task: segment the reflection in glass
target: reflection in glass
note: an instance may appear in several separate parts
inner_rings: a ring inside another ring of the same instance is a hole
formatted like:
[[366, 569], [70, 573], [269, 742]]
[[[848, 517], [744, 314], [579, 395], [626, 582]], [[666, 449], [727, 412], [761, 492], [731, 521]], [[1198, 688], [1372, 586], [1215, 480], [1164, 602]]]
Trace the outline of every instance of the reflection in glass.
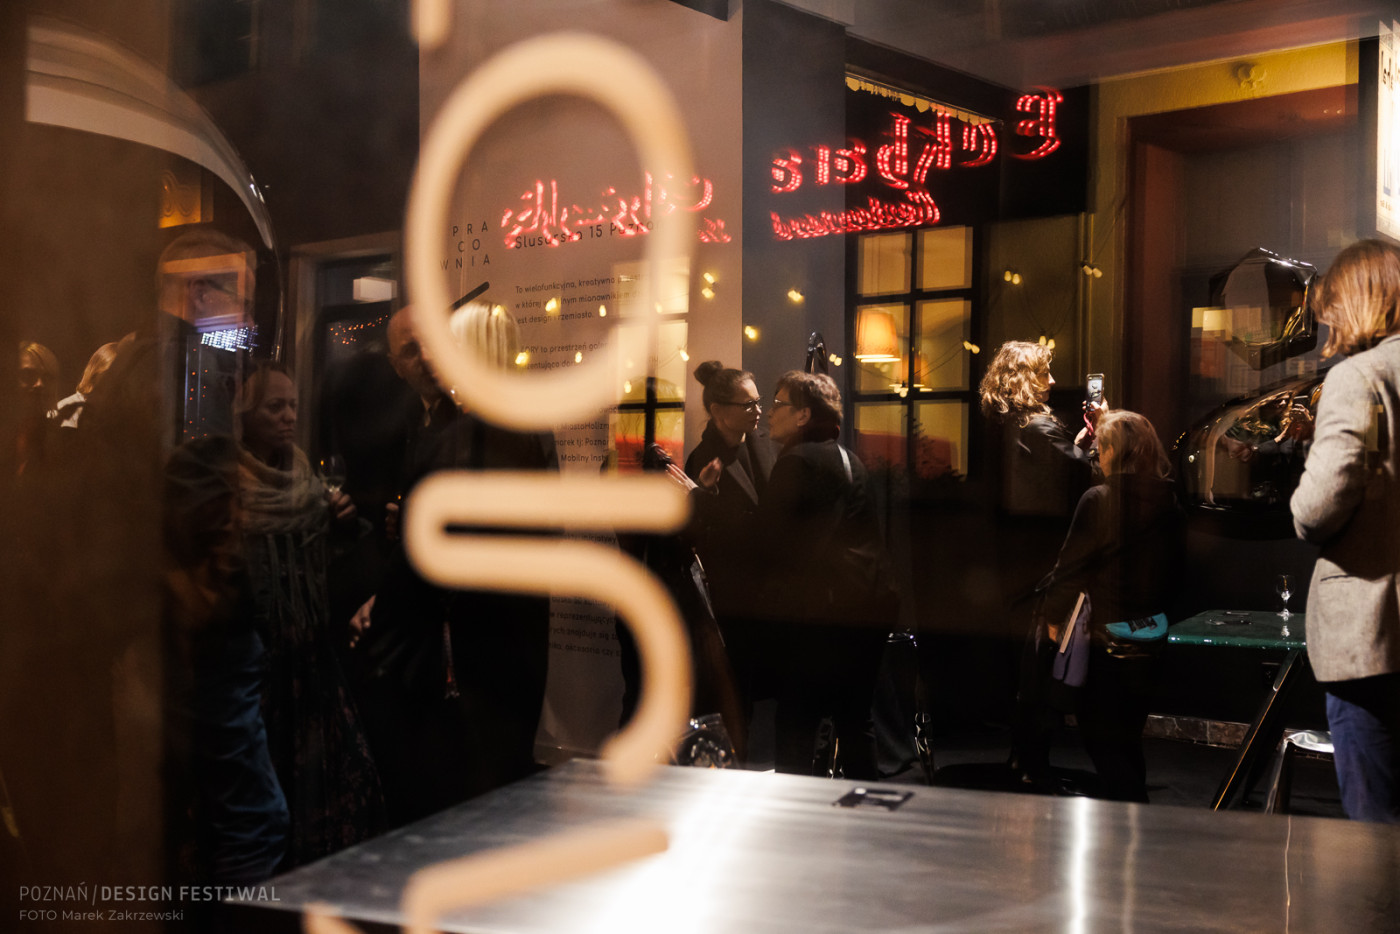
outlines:
[[908, 233], [869, 235], [860, 237], [859, 256], [858, 289], [860, 294], [870, 296], [884, 295], [909, 291], [910, 284], [910, 259], [911, 239]]

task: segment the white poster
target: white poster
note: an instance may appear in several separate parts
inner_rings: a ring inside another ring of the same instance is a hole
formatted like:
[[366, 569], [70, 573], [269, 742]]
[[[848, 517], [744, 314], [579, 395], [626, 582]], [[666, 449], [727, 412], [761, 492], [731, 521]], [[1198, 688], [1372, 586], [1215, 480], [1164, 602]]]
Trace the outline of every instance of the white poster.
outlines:
[[[580, 30], [619, 41], [648, 60], [677, 99], [689, 131], [695, 172], [678, 178], [667, 167], [642, 165], [618, 123], [599, 106], [575, 97], [554, 97], [527, 102], [498, 120], [464, 160], [444, 239], [444, 272], [453, 295], [462, 296], [489, 282], [480, 299], [508, 310], [520, 326], [523, 347], [516, 364], [529, 370], [579, 366], [620, 327], [619, 398], [629, 406], [555, 429], [562, 470], [594, 473], [615, 463], [627, 468], [639, 458], [649, 376], [654, 400], [671, 404], [657, 415], [657, 437], [678, 458], [686, 435], [697, 439], [704, 416], [688, 385], [694, 363], [714, 357], [738, 365], [740, 340], [742, 106], [740, 17], [725, 22], [664, 0], [649, 3], [518, 0], [510, 4], [458, 4], [452, 37], [442, 50], [421, 56], [422, 131], [426, 134], [441, 103], [471, 69], [510, 44], [552, 31]], [[553, 601], [549, 686], [538, 741], [538, 751], [593, 752], [618, 725], [623, 684], [611, 609], [558, 595]], [[690, 258], [662, 272], [661, 309], [638, 308], [644, 244], [653, 216], [677, 210], [691, 215], [697, 230]], [[661, 312], [653, 348], [640, 315]]]
[[1397, 190], [1400, 186], [1400, 112], [1400, 97], [1395, 94], [1395, 48], [1396, 34], [1400, 32], [1400, 21], [1389, 27], [1382, 23], [1379, 28], [1377, 116], [1376, 225], [1378, 233], [1400, 240], [1400, 212], [1397, 208]]

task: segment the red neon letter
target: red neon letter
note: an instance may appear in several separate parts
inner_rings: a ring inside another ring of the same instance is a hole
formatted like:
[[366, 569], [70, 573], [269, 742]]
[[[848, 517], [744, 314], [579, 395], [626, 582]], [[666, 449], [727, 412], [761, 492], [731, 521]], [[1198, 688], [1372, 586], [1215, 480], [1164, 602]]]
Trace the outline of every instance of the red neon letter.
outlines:
[[891, 186], [901, 190], [910, 187], [904, 177], [908, 172], [908, 129], [911, 122], [908, 118], [898, 114], [890, 114], [894, 119], [894, 124], [890, 134], [896, 142], [879, 147], [876, 153], [876, 162], [879, 173]]
[[802, 164], [802, 157], [794, 151], [789, 150], [786, 158], [779, 156], [774, 157], [771, 172], [774, 182], [771, 189], [774, 193], [781, 193], [795, 191], [802, 184], [802, 175], [798, 167]]
[[830, 180], [831, 158], [831, 149], [827, 146], [813, 146], [817, 157], [815, 183], [820, 186], [828, 184]]
[[1017, 158], [1029, 160], [1043, 158], [1056, 150], [1061, 142], [1056, 131], [1057, 105], [1063, 101], [1062, 95], [1054, 89], [1038, 86], [1035, 94], [1024, 94], [1017, 100], [1016, 111], [1036, 115], [1031, 118], [1017, 121], [1015, 131], [1018, 135], [1041, 139], [1040, 144], [1031, 152], [1024, 154], [1011, 153]]
[[927, 144], [914, 170], [913, 181], [921, 187], [925, 184], [928, 171], [932, 166], [944, 171], [951, 167], [952, 153], [952, 140], [949, 114], [938, 113], [934, 130], [920, 127], [918, 131], [933, 140]]
[[866, 176], [868, 170], [863, 157], [867, 151], [864, 143], [859, 140], [851, 139], [849, 148], [837, 150], [834, 157], [833, 166], [836, 182], [844, 184], [855, 184], [861, 182]]
[[975, 126], [964, 124], [962, 136], [962, 149], [979, 153], [973, 159], [958, 163], [964, 167], [974, 167], [988, 164], [995, 158], [998, 148], [996, 133], [993, 124], [983, 124]]

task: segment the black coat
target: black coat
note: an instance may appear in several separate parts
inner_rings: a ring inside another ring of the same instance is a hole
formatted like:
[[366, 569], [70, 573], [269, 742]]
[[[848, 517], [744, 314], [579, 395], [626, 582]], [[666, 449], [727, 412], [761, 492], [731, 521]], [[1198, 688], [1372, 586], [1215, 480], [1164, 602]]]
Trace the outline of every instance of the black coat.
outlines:
[[756, 517], [763, 547], [761, 561], [767, 581], [764, 590], [766, 616], [806, 622], [891, 624], [888, 605], [876, 606], [876, 597], [891, 594], [877, 511], [867, 488], [867, 471], [857, 456], [847, 451], [849, 474], [836, 440], [799, 442], [784, 450], [775, 463]]
[[754, 593], [763, 578], [761, 542], [755, 524], [761, 497], [767, 488], [775, 457], [772, 445], [766, 435], [750, 432], [741, 446], [729, 447], [712, 422], [706, 426], [699, 443], [686, 460], [686, 474], [697, 482], [703, 467], [718, 457], [725, 466], [714, 491], [697, 490], [692, 496], [693, 514], [688, 533], [706, 571], [716, 616], [722, 620], [750, 613]]

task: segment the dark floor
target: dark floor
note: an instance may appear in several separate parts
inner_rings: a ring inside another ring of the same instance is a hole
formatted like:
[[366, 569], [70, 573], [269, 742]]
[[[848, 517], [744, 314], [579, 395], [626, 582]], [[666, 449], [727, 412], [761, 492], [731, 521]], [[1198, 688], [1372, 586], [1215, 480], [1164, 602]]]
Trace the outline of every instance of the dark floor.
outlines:
[[[1148, 791], [1151, 804], [1208, 809], [1237, 755], [1237, 749], [1148, 736], [1143, 741], [1148, 770]], [[1021, 786], [1014, 784], [1005, 765], [1011, 746], [1011, 729], [998, 723], [936, 727], [931, 734], [935, 785], [1027, 794]], [[1287, 808], [1292, 814], [1344, 818], [1332, 760], [1299, 755], [1294, 758], [1292, 787]], [[1058, 733], [1051, 753], [1051, 765], [1065, 785], [1092, 790], [1093, 768], [1072, 724]], [[890, 782], [929, 784], [924, 767], [914, 758], [911, 743], [900, 749], [887, 740], [882, 746], [882, 763], [892, 770]], [[761, 703], [756, 706], [753, 740], [754, 768], [770, 768], [764, 734], [771, 730], [771, 703]], [[1250, 795], [1232, 802], [1233, 809], [1262, 812], [1273, 767], [1272, 758], [1260, 766], [1262, 773]]]
[[[1221, 783], [1233, 763], [1238, 750], [1178, 740], [1146, 737], [1143, 744], [1148, 768], [1148, 793], [1152, 804], [1209, 808]], [[1011, 791], [1003, 765], [1010, 750], [1010, 730], [988, 727], [933, 736], [935, 783], [960, 787], [982, 787]], [[1295, 756], [1289, 810], [1296, 814], [1344, 818], [1331, 759]], [[1052, 753], [1052, 765], [1064, 778], [1086, 785], [1092, 784], [1092, 766], [1073, 727], [1067, 727], [1058, 737]], [[1269, 784], [1272, 761], [1266, 764], [1252, 794], [1231, 804], [1239, 810], [1262, 811]], [[924, 783], [923, 768], [914, 767], [899, 777], [903, 780]]]

